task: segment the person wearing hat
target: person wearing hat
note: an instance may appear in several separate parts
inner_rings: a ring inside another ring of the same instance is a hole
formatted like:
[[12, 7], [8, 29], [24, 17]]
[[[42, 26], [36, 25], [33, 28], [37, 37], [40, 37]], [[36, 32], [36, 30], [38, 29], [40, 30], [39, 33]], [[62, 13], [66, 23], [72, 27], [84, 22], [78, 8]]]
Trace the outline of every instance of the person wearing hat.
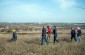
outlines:
[[16, 30], [13, 30], [13, 36], [11, 40], [14, 41], [18, 40], [17, 39], [17, 37]]
[[56, 26], [53, 26], [54, 29], [53, 30], [54, 39], [53, 43], [54, 45], [56, 41], [57, 42], [59, 43], [59, 42], [57, 38], [57, 31]]

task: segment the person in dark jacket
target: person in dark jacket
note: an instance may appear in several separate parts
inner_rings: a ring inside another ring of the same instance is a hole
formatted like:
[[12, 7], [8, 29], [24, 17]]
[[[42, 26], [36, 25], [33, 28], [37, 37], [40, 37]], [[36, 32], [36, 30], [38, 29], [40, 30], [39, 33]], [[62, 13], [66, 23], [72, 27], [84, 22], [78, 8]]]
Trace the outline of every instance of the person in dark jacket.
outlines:
[[81, 31], [80, 27], [77, 27], [77, 41], [81, 41]]
[[11, 40], [14, 41], [18, 40], [17, 39], [17, 37], [16, 30], [13, 30], [13, 36]]
[[57, 40], [58, 44], [59, 42], [57, 38], [57, 31], [56, 26], [52, 26], [54, 27], [53, 31], [54, 39], [54, 43], [53, 41], [54, 45]]
[[73, 37], [76, 42], [76, 33], [74, 29], [75, 28], [71, 28], [71, 40], [72, 42]]
[[45, 26], [43, 26], [42, 33], [41, 45], [43, 45], [44, 41], [44, 39], [48, 46], [48, 42], [46, 38], [46, 32], [47, 34]]

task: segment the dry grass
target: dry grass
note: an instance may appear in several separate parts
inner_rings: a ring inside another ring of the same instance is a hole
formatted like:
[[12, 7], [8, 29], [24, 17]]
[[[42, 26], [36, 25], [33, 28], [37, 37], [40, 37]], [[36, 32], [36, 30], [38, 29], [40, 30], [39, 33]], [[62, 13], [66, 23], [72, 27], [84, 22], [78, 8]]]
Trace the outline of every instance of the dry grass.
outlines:
[[52, 38], [53, 39], [51, 36], [50, 44], [49, 45], [45, 45], [41, 46], [40, 44], [41, 36], [40, 34], [32, 34], [28, 35], [30, 34], [20, 35], [18, 33], [18, 40], [15, 42], [9, 42], [9, 40], [10, 40], [12, 35], [10, 34], [1, 34], [2, 37], [0, 39], [0, 55], [85, 55], [85, 42], [84, 44], [85, 40], [85, 36], [83, 34], [82, 39], [82, 41], [80, 42], [74, 42], [76, 41], [70, 42], [70, 36], [67, 34], [63, 35], [65, 34], [60, 34], [59, 37], [60, 43], [56, 43], [55, 45], [51, 42], [53, 42]]

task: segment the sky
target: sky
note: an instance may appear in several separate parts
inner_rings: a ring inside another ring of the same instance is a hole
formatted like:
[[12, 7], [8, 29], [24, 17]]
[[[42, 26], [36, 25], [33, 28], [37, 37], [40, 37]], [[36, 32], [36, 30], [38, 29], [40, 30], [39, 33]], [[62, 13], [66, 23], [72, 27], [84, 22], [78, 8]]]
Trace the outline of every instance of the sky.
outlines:
[[0, 0], [0, 22], [48, 22], [63, 23], [85, 23], [85, 0]]

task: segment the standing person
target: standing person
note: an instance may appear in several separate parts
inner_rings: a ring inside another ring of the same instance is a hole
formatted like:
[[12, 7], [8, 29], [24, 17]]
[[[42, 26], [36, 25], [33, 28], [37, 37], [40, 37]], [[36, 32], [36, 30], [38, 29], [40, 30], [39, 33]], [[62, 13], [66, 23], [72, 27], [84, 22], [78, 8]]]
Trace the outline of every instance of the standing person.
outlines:
[[17, 37], [16, 30], [13, 30], [13, 36], [11, 40], [14, 41], [18, 40], [17, 39]]
[[59, 42], [57, 38], [57, 31], [56, 26], [52, 26], [54, 27], [53, 31], [54, 39], [54, 43], [53, 41], [54, 45], [57, 40], [58, 44]]
[[71, 28], [71, 41], [72, 41], [73, 37], [76, 42], [76, 33], [74, 28]]
[[81, 31], [80, 27], [77, 27], [77, 41], [80, 41], [81, 39]]
[[47, 31], [48, 37], [47, 35], [47, 40], [49, 40], [52, 33], [52, 31], [50, 27], [48, 25], [47, 27]]
[[48, 42], [46, 38], [46, 29], [44, 25], [42, 31], [42, 36], [41, 45], [43, 45], [44, 39], [47, 44], [48, 46]]

